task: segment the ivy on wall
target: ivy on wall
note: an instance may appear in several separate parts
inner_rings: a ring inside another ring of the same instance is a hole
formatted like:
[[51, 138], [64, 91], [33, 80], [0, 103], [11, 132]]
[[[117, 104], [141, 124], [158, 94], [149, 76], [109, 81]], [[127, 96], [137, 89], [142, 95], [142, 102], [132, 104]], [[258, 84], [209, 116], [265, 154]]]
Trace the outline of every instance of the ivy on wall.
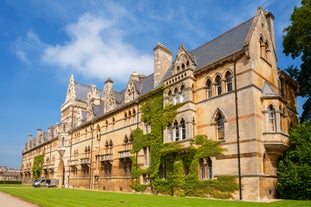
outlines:
[[36, 180], [40, 178], [43, 168], [44, 160], [45, 152], [43, 152], [43, 154], [35, 156], [34, 159], [34, 164], [32, 168], [32, 171], [34, 180]]
[[[160, 89], [145, 101], [142, 106], [142, 121], [151, 125], [151, 132], [148, 134], [144, 134], [140, 127], [132, 131], [133, 141], [133, 147], [132, 152], [134, 155], [132, 158], [132, 182], [131, 187], [138, 192], [146, 191], [147, 185], [140, 184], [140, 177], [145, 174], [150, 175], [150, 186], [153, 193], [158, 194], [158, 193], [170, 195], [183, 196], [192, 196], [222, 198], [230, 198], [235, 191], [239, 189], [235, 177], [229, 176], [222, 176], [212, 180], [200, 180], [198, 174], [198, 163], [201, 158], [214, 157], [222, 154], [224, 149], [220, 147], [220, 143], [208, 139], [203, 135], [198, 135], [191, 141], [190, 146], [186, 148], [179, 142], [167, 143], [163, 143], [163, 130], [169, 123], [173, 122], [177, 114], [177, 110], [182, 104], [172, 105], [168, 105], [163, 108], [163, 89]], [[150, 147], [150, 160], [149, 167], [145, 169], [140, 168], [137, 162], [137, 153], [145, 147]], [[160, 178], [160, 167], [164, 165], [166, 170], [165, 179]]]

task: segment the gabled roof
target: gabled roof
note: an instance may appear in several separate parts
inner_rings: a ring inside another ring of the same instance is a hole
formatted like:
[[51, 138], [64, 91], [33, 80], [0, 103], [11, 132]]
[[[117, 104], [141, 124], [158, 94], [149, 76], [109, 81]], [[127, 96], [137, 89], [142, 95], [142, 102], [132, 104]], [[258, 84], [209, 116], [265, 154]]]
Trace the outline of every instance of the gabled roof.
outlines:
[[244, 45], [251, 27], [254, 17], [223, 34], [190, 52], [195, 60], [197, 65], [195, 71], [203, 67], [219, 60], [237, 52], [243, 49]]
[[154, 89], [154, 77], [153, 74], [150, 75], [146, 77], [138, 83], [141, 83], [137, 85], [139, 87], [137, 88], [139, 91], [139, 95], [142, 96], [150, 92]]
[[75, 81], [75, 89], [76, 99], [79, 100], [85, 101], [87, 97], [88, 92], [91, 90], [90, 86], [85, 85]]

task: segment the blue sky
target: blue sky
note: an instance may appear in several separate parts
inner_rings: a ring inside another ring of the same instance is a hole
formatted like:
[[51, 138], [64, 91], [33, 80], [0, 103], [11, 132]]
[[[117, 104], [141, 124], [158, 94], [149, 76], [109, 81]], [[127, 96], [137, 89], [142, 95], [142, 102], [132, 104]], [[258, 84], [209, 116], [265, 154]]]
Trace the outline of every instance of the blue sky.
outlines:
[[[2, 0], [0, 10], [0, 67], [0, 90], [1, 94], [0, 111], [0, 165], [11, 167], [20, 167], [23, 147], [30, 133], [36, 137], [37, 127], [47, 132], [47, 128], [60, 120], [60, 106], [64, 102], [70, 74], [74, 74], [76, 81], [86, 84], [94, 83], [99, 88], [103, 88], [104, 82], [110, 76], [114, 81], [115, 90], [119, 90], [124, 88], [130, 74], [135, 71], [147, 75], [153, 72], [153, 49], [158, 41], [170, 48], [175, 55], [178, 48], [181, 43], [190, 51], [254, 16], [259, 6], [271, 11], [275, 17], [275, 33], [279, 68], [285, 68], [298, 62], [282, 54], [282, 41], [283, 29], [290, 24], [289, 19], [294, 7], [300, 5], [300, 0], [259, 0], [255, 1], [243, 0], [199, 0], [195, 1], [183, 0], [157, 0], [117, 1], [83, 0], [68, 1], [62, 0]], [[300, 106], [303, 101], [299, 100]]]

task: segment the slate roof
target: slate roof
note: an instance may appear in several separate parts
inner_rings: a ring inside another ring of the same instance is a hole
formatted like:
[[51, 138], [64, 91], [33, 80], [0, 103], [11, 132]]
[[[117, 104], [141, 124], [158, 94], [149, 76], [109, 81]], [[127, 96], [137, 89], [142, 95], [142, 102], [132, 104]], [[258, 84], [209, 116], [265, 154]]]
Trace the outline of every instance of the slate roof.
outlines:
[[154, 89], [154, 77], [152, 73], [151, 75], [150, 75], [146, 77], [142, 80], [140, 81], [139, 88], [136, 89], [139, 89], [139, 95], [142, 96], [150, 92]]
[[97, 116], [98, 116], [104, 113], [104, 105], [102, 104], [98, 105], [94, 105], [94, 115]]
[[237, 52], [242, 49], [245, 43], [246, 38], [250, 30], [254, 17], [243, 23], [221, 35], [201, 46], [190, 52], [190, 53], [196, 61], [196, 70], [201, 68], [214, 62]]
[[80, 83], [79, 82], [75, 82], [75, 89], [76, 99], [83, 101], [85, 101], [87, 97], [88, 92], [91, 90], [91, 87]]

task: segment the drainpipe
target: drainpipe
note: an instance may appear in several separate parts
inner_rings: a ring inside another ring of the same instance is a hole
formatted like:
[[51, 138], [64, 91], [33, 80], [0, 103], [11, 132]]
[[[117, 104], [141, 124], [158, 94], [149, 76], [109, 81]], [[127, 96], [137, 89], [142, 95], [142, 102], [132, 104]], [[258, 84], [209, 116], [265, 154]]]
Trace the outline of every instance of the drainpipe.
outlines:
[[238, 171], [239, 189], [239, 199], [242, 200], [242, 192], [241, 175], [241, 165], [240, 158], [241, 160], [240, 151], [240, 142], [239, 125], [239, 121], [238, 108], [238, 104], [237, 87], [237, 82], [236, 65], [236, 57], [234, 60], [234, 79], [235, 97], [235, 103], [236, 121], [236, 126], [237, 140], [237, 144], [238, 162]]
[[92, 134], [91, 143], [90, 162], [90, 174], [89, 185], [89, 189], [91, 189], [92, 173], [93, 175], [92, 170], [92, 162], [93, 148], [94, 132], [94, 123], [92, 120]]

